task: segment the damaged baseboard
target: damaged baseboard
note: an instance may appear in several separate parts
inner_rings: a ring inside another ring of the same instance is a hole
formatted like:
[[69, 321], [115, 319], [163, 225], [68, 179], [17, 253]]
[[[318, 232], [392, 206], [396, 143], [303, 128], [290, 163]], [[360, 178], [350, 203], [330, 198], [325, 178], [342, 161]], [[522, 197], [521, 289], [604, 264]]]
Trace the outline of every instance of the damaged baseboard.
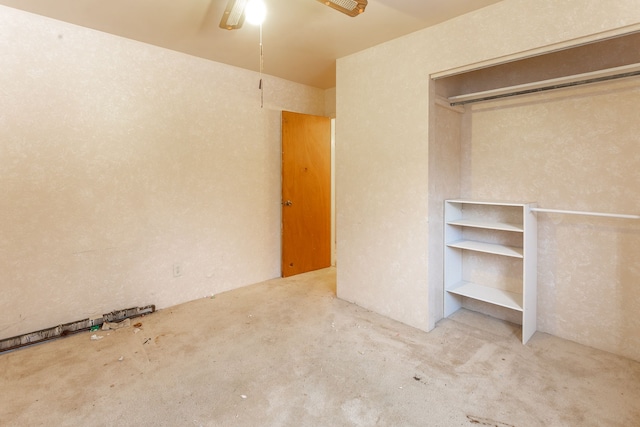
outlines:
[[85, 331], [91, 330], [92, 328], [99, 327], [106, 322], [118, 322], [128, 318], [133, 318], [152, 313], [155, 311], [155, 305], [150, 305], [143, 307], [137, 307], [113, 311], [106, 314], [45, 329], [6, 339], [0, 340], [0, 353], [58, 338]]

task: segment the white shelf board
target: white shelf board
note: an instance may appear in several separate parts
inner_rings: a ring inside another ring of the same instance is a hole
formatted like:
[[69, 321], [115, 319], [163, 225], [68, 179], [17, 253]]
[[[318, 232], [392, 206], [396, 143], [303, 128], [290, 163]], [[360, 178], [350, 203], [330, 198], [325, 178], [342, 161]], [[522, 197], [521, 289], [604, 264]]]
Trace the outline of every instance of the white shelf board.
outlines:
[[635, 63], [627, 65], [584, 73], [566, 76], [545, 80], [483, 91], [449, 97], [448, 100], [451, 103], [465, 102], [494, 96], [498, 96], [522, 91], [533, 90], [594, 79], [626, 74], [640, 70], [640, 63]]
[[508, 231], [519, 232], [521, 233], [525, 231], [522, 226], [507, 223], [499, 222], [494, 222], [482, 221], [467, 219], [460, 219], [458, 220], [447, 221], [447, 224], [451, 225], [495, 230]]
[[519, 203], [508, 201], [500, 201], [478, 200], [456, 199], [449, 199], [445, 202], [461, 204], [480, 205], [504, 206], [523, 207], [526, 203]]
[[518, 258], [523, 258], [523, 248], [504, 245], [481, 242], [466, 240], [462, 240], [446, 244], [449, 247], [474, 251]]
[[462, 281], [446, 291], [455, 294], [500, 306], [519, 311], [523, 311], [523, 298], [522, 294], [515, 293], [487, 286], [464, 281]]

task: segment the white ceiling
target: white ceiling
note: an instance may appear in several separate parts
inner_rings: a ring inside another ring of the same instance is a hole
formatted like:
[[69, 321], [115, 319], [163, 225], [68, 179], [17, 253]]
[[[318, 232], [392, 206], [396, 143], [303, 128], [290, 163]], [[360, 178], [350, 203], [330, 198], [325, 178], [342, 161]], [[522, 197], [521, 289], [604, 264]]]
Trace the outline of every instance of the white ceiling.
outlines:
[[[315, 0], [265, 0], [268, 13], [263, 29], [264, 73], [323, 89], [335, 86], [335, 63], [336, 59], [500, 1], [496, 0], [370, 0], [365, 12], [361, 15], [353, 18], [332, 9]], [[147, 43], [255, 71], [259, 71], [259, 28], [246, 23], [241, 29], [232, 31], [220, 29], [218, 25], [228, 0], [0, 0], [0, 4]]]

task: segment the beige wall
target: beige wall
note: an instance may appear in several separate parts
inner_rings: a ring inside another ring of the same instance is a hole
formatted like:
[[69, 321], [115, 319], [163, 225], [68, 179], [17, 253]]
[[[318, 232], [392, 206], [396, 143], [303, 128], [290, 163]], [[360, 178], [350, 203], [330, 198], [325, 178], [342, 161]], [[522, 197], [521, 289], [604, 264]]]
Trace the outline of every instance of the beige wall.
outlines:
[[[280, 246], [280, 109], [320, 115], [325, 113], [324, 91], [266, 76], [265, 81], [265, 108], [259, 108], [258, 74], [32, 15], [0, 6], [0, 236], [0, 269], [2, 273], [0, 307], [0, 339], [123, 308], [151, 304], [161, 308], [279, 276]], [[173, 277], [173, 265], [180, 265], [183, 276]]]
[[[430, 136], [430, 147], [428, 163], [429, 173], [428, 191], [429, 195], [429, 248], [430, 266], [442, 266], [444, 262], [444, 254], [442, 247], [444, 240], [444, 211], [443, 200], [460, 194], [461, 186], [461, 146], [462, 122], [459, 108], [454, 109], [438, 105], [430, 109], [430, 114], [435, 115], [430, 122], [435, 124]], [[430, 316], [437, 319], [443, 317], [444, 286], [431, 286], [428, 300]], [[429, 268], [428, 280], [430, 284], [444, 284], [444, 268]]]
[[[336, 166], [337, 262], [338, 297], [342, 298], [419, 328], [428, 329], [428, 291], [427, 287], [428, 261], [428, 127], [429, 79], [423, 68], [408, 65], [408, 60], [418, 53], [412, 47], [394, 41], [338, 61], [337, 74]], [[365, 69], [367, 78], [361, 78]]]
[[[434, 99], [429, 87], [429, 76], [446, 70], [528, 55], [579, 42], [637, 29], [640, 22], [640, 8], [636, 0], [605, 2], [597, 0], [541, 1], [506, 0], [499, 3], [439, 25], [339, 60], [337, 87], [337, 179], [338, 233], [337, 237], [338, 295], [372, 310], [425, 330], [432, 328], [441, 316], [441, 253], [433, 253], [441, 236], [430, 236], [434, 220], [441, 227], [441, 199], [429, 196], [433, 181], [441, 176], [442, 168], [434, 168], [430, 156], [436, 149], [435, 126], [428, 125]], [[548, 310], [540, 320], [541, 327], [583, 343], [640, 358], [602, 336], [602, 323], [623, 329], [622, 335], [630, 333], [629, 325], [623, 325], [616, 310], [597, 310], [606, 318], [572, 316], [562, 321], [558, 310], [552, 317]], [[594, 306], [601, 290], [579, 294], [589, 302], [582, 307]], [[571, 244], [569, 236], [563, 236], [555, 243], [560, 246]], [[541, 306], [551, 296], [549, 286], [541, 298]], [[579, 335], [569, 323], [584, 325]], [[366, 69], [368, 79], [353, 78]], [[541, 245], [550, 244], [543, 241], [549, 234], [541, 233]], [[603, 283], [591, 281], [588, 286], [597, 287]], [[629, 238], [613, 233], [628, 243]], [[625, 270], [619, 262], [616, 268]]]
[[325, 90], [325, 111], [324, 115], [332, 118], [336, 118], [336, 87]]

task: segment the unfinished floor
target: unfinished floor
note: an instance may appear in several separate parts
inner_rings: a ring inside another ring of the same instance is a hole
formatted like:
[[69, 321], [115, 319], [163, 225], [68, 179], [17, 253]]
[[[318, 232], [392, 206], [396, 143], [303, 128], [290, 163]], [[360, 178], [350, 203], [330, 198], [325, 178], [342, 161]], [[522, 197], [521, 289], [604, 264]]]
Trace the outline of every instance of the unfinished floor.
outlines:
[[170, 308], [136, 320], [142, 323], [140, 332], [130, 328], [100, 333], [102, 340], [92, 341], [88, 332], [0, 355], [0, 425], [5, 426], [349, 426], [640, 426], [640, 363], [537, 332], [526, 347], [519, 342], [519, 327], [462, 309], [427, 334], [335, 298], [335, 269], [327, 269], [283, 279], [277, 279]]

